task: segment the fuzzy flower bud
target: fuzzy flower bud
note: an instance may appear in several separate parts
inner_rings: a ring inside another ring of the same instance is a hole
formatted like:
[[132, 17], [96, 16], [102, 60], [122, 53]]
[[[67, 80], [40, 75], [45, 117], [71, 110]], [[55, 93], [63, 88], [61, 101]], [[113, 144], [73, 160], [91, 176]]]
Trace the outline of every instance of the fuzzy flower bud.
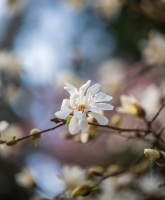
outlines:
[[16, 145], [18, 141], [17, 140], [15, 135], [13, 138], [8, 140], [6, 143], [7, 146], [12, 146]]
[[86, 196], [90, 194], [92, 190], [92, 187], [88, 185], [82, 185], [77, 187], [72, 191], [71, 196], [71, 198], [75, 198], [81, 196]]
[[42, 134], [35, 134], [40, 132], [40, 130], [36, 128], [35, 128], [30, 131], [30, 135], [32, 135], [32, 138], [34, 142], [34, 146], [37, 146], [38, 142], [38, 141], [42, 136]]
[[100, 166], [96, 166], [89, 168], [87, 172], [87, 177], [89, 178], [93, 178], [95, 176], [102, 176], [102, 175], [104, 172], [104, 168]]
[[157, 165], [161, 166], [165, 166], [165, 152], [151, 149], [144, 149], [144, 153], [149, 159], [153, 159], [156, 163]]

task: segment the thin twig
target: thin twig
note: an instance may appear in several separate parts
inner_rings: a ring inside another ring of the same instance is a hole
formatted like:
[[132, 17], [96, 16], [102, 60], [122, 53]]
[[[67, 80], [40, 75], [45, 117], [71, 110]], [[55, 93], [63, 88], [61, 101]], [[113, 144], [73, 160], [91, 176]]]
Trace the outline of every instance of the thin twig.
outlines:
[[129, 166], [117, 172], [112, 173], [108, 174], [107, 174], [102, 177], [101, 178], [96, 184], [97, 187], [101, 182], [110, 177], [116, 176], [124, 173], [128, 171], [129, 171], [130, 168], [136, 164], [140, 162], [144, 155], [143, 153], [141, 154], [137, 157], [136, 158]]
[[164, 100], [160, 107], [158, 111], [157, 112], [149, 122], [151, 124], [155, 121], [158, 116], [163, 108], [164, 108], [165, 104], [165, 102]]
[[[17, 143], [21, 141], [26, 139], [31, 138], [34, 136], [44, 133], [46, 133], [46, 132], [54, 130], [64, 125], [65, 123], [64, 122], [54, 127], [41, 131], [33, 134], [34, 135], [29, 135], [16, 139]], [[0, 144], [4, 144], [8, 141], [2, 140], [4, 141], [0, 141]]]
[[[104, 128], [107, 128], [121, 132], [130, 132], [134, 131], [139, 132], [148, 132], [148, 130], [144, 129], [132, 129], [120, 128], [108, 125], [101, 125], [97, 123], [94, 123], [88, 122], [88, 124]], [[57, 123], [57, 122], [61, 122], [61, 121], [66, 123], [66, 120], [62, 120], [58, 118], [54, 118], [50, 120], [53, 121]]]

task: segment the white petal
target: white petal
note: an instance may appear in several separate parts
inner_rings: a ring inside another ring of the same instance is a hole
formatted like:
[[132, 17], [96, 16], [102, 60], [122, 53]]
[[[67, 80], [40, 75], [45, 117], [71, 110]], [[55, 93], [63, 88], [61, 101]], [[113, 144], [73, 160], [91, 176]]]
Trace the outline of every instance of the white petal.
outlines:
[[110, 101], [113, 97], [110, 96], [105, 94], [106, 93], [100, 92], [94, 95], [94, 100], [97, 102], [106, 101]]
[[80, 139], [82, 143], [87, 143], [89, 136], [89, 134], [87, 133], [82, 132], [80, 135]]
[[113, 110], [114, 106], [110, 105], [111, 104], [101, 103], [96, 103], [92, 105], [93, 108], [93, 106], [103, 110]]
[[69, 124], [69, 132], [74, 135], [74, 134], [78, 133], [80, 129], [78, 125], [78, 121], [75, 116], [73, 116]]
[[66, 119], [68, 116], [73, 110], [69, 108], [67, 108], [62, 110], [61, 110], [55, 113], [55, 116], [61, 119]]
[[9, 123], [5, 121], [1, 121], [0, 124], [0, 131], [4, 131], [9, 125]]
[[65, 83], [66, 87], [63, 88], [66, 89], [70, 94], [74, 93], [77, 89], [77, 88], [70, 84], [66, 82]]
[[94, 99], [96, 102], [103, 101], [105, 100], [103, 99], [105, 99], [107, 95], [105, 93], [101, 92], [98, 93], [94, 95]]
[[68, 99], [64, 99], [62, 103], [61, 108], [62, 110], [62, 108], [71, 107], [70, 100]]
[[89, 113], [97, 120], [97, 121], [100, 125], [104, 125], [108, 124], [108, 119], [104, 116], [98, 113], [92, 112]]
[[82, 132], [86, 132], [88, 129], [88, 123], [87, 118], [86, 119], [80, 120], [79, 119], [79, 123], [78, 123], [80, 128]]
[[92, 112], [100, 113], [100, 109], [97, 107], [92, 107], [88, 110]]
[[75, 91], [71, 93], [70, 100], [73, 100], [79, 97], [79, 91], [78, 93], [77, 88]]
[[98, 83], [90, 87], [87, 91], [87, 93], [91, 93], [93, 95], [97, 93], [100, 89], [101, 85], [100, 87], [100, 83], [99, 85]]
[[91, 83], [91, 80], [88, 80], [86, 84], [85, 84], [80, 87], [79, 91], [82, 90], [84, 91], [82, 92], [85, 92], [87, 88], [88, 88]]
[[84, 117], [85, 114], [81, 112], [83, 111], [79, 111], [75, 109], [74, 112], [74, 116], [78, 119], [84, 119], [85, 115]]
[[109, 101], [114, 97], [107, 95], [106, 94], [106, 99], [105, 97], [104, 101]]

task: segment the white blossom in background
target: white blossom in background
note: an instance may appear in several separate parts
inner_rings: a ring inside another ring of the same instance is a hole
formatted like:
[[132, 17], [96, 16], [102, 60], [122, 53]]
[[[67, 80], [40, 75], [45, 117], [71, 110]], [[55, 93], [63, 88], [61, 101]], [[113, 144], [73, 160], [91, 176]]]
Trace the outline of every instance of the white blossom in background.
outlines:
[[90, 182], [86, 180], [86, 171], [78, 166], [70, 166], [66, 165], [63, 167], [62, 174], [60, 177], [65, 183], [66, 184], [66, 188], [65, 190], [68, 194], [73, 191], [76, 187], [84, 184], [88, 184]]
[[[6, 130], [8, 128], [9, 124], [8, 122], [4, 121], [0, 121], [0, 139], [3, 140], [2, 132]], [[1, 149], [5, 147], [4, 146], [2, 143], [0, 146]]]
[[[102, 63], [100, 67], [99, 66], [98, 75], [100, 78], [100, 82], [103, 87], [104, 91], [109, 94], [115, 94], [119, 92], [124, 80], [126, 72], [126, 63], [121, 59], [117, 58], [113, 58], [111, 59], [106, 61]], [[111, 73], [111, 78], [109, 78], [109, 77]]]
[[93, 2], [94, 6], [100, 15], [107, 18], [116, 18], [118, 15], [121, 9], [122, 4], [123, 4], [121, 0], [94, 0]]
[[9, 123], [5, 121], [0, 121], [0, 132], [4, 131], [9, 125]]
[[151, 84], [143, 90], [140, 95], [139, 102], [140, 100], [140, 103], [146, 111], [148, 115], [153, 115], [158, 109], [160, 105], [160, 101], [162, 93], [161, 92], [159, 86], [158, 88], [155, 84]]
[[90, 115], [96, 119], [98, 123], [102, 125], [106, 125], [108, 123], [108, 119], [104, 116], [100, 114], [101, 110], [113, 110], [114, 106], [111, 105], [106, 103], [101, 103], [104, 101], [108, 101], [112, 99], [112, 97], [101, 92], [97, 92], [99, 91], [101, 86], [98, 83], [90, 87], [89, 86], [91, 82], [89, 79], [86, 84], [82, 85], [77, 91], [77, 88], [72, 85], [68, 83], [65, 83], [67, 87], [63, 87], [70, 93], [70, 99], [64, 99], [61, 106], [61, 110], [55, 113], [55, 116], [61, 119], [67, 119], [71, 114], [72, 116], [69, 125], [69, 131], [71, 134], [75, 134], [79, 132], [80, 130], [85, 133], [88, 129], [88, 116], [91, 116]]
[[34, 186], [34, 180], [31, 172], [29, 168], [25, 167], [24, 167], [20, 173], [18, 173], [15, 175], [15, 179], [18, 185], [22, 187], [31, 188]]
[[20, 65], [18, 57], [13, 53], [8, 51], [0, 51], [0, 71], [2, 71], [2, 70], [12, 76], [15, 76], [20, 74], [20, 72], [23, 72], [21, 65]]
[[165, 64], [165, 35], [164, 35], [160, 33], [155, 31], [151, 31], [149, 34], [149, 38], [148, 41], [142, 41], [141, 45], [142, 49], [142, 55], [145, 62], [150, 65], [161, 65]]

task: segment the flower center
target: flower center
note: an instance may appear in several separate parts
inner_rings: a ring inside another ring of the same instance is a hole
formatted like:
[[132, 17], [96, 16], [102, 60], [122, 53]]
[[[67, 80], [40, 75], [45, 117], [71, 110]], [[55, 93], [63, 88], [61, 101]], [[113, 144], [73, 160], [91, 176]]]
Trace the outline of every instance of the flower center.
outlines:
[[85, 105], [79, 105], [78, 108], [78, 110], [84, 112], [85, 109]]

